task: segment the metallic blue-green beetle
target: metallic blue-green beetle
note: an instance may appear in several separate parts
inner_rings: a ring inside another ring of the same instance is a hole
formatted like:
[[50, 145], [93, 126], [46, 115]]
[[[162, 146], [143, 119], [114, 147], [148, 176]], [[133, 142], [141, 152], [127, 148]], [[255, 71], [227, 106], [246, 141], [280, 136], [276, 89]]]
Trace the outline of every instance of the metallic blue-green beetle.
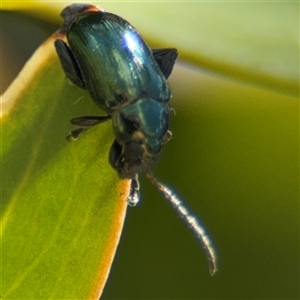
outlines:
[[212, 275], [216, 272], [216, 256], [209, 238], [198, 220], [188, 210], [184, 205], [182, 200], [170, 189], [158, 181], [152, 174], [149, 169], [158, 159], [163, 144], [171, 138], [171, 134], [168, 130], [170, 109], [168, 105], [170, 97], [170, 91], [166, 81], [172, 71], [177, 55], [176, 49], [150, 49], [134, 28], [126, 21], [119, 16], [101, 11], [90, 5], [78, 4], [73, 4], [64, 9], [61, 14], [65, 21], [61, 31], [66, 33], [68, 44], [59, 39], [54, 42], [63, 69], [68, 78], [76, 85], [87, 90], [96, 104], [106, 112], [107, 116], [86, 116], [72, 119], [71, 124], [82, 126], [72, 131], [70, 137], [76, 138], [80, 133], [95, 125], [111, 119], [115, 136], [115, 140], [110, 150], [109, 161], [111, 165], [121, 177], [131, 179], [131, 190], [127, 200], [130, 205], [135, 205], [139, 199], [139, 187], [137, 175], [144, 171], [146, 175], [172, 205], [194, 234], [204, 248], [209, 264], [209, 268]]
[[89, 126], [95, 125], [111, 119], [115, 138], [110, 151], [109, 162], [122, 178], [133, 179], [129, 203], [137, 201], [138, 197], [138, 189], [137, 174], [147, 171], [158, 159], [163, 144], [170, 139], [172, 133], [168, 132], [170, 108], [168, 104], [171, 94], [166, 80], [172, 71], [177, 55], [176, 49], [157, 49], [151, 50], [136, 30], [124, 19], [116, 15], [101, 11], [87, 11], [90, 6], [80, 5], [72, 5], [63, 10], [61, 15], [65, 20], [65, 28], [68, 45], [58, 38], [54, 43], [63, 69], [68, 78], [76, 85], [87, 90], [94, 101], [100, 108], [106, 112], [107, 116], [88, 116], [71, 119], [73, 125], [85, 126], [72, 131], [71, 136], [75, 138]]

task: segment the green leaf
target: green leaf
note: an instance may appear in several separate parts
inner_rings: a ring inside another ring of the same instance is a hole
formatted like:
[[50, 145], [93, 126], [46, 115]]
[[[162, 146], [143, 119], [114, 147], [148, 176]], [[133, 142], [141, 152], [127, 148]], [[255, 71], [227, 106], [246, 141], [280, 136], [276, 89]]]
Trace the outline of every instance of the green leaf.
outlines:
[[127, 179], [120, 181], [108, 162], [108, 154], [113, 138], [110, 121], [80, 136], [77, 141], [69, 142], [65, 138], [72, 127], [69, 123], [70, 118], [87, 114], [99, 114], [99, 109], [95, 107], [86, 92], [68, 84], [60, 66], [53, 45], [55, 35], [42, 45], [30, 60], [14, 82], [3, 96], [2, 139], [1, 151], [2, 173], [1, 241], [2, 253], [2, 297], [6, 299], [78, 299], [97, 298], [103, 289], [119, 239], [125, 215], [126, 207], [125, 197], [129, 190]]
[[[154, 171], [155, 175], [180, 193], [191, 208], [204, 222], [214, 241], [219, 257], [219, 271], [214, 278], [210, 278], [203, 252], [189, 231], [148, 181], [141, 180], [143, 200], [137, 210], [131, 210], [119, 253], [102, 297], [106, 299], [175, 299], [299, 299], [299, 101], [298, 90], [267, 85], [259, 74], [257, 82], [255, 78], [235, 76], [239, 80], [231, 80], [222, 76], [217, 76], [219, 64], [215, 64], [214, 73], [205, 72], [177, 63], [170, 79], [173, 96], [170, 103], [176, 112], [170, 127], [174, 137], [164, 148], [161, 159]], [[299, 65], [298, 48], [298, 36], [292, 33], [298, 30], [298, 13], [299, 3], [256, 2], [257, 8], [246, 2], [244, 10], [240, 3], [176, 2], [167, 3], [100, 2], [102, 7], [127, 19], [149, 40], [150, 35], [153, 45], [174, 46], [168, 38], [173, 27], [172, 40], [179, 28], [202, 23], [194, 16], [207, 14], [207, 26], [191, 26], [188, 36], [176, 35], [181, 60], [194, 61], [196, 68], [200, 63], [192, 58], [200, 55], [206, 46], [206, 55], [222, 54], [213, 42], [224, 37], [218, 45], [235, 59], [235, 67], [245, 60], [261, 59], [259, 50], [255, 56], [250, 55], [255, 46], [265, 51], [263, 65], [279, 66], [276, 77], [284, 78], [296, 88], [295, 81], [289, 79]], [[248, 50], [246, 54], [235, 50], [231, 43], [238, 42], [244, 36]], [[195, 53], [184, 52], [185, 40], [195, 38]], [[40, 14], [45, 20], [50, 14], [51, 1], [46, 12], [42, 9], [33, 11], [34, 16]], [[241, 21], [229, 31], [229, 25], [238, 17]], [[257, 72], [273, 74], [270, 70], [260, 68], [258, 63]], [[257, 18], [255, 13], [261, 9], [259, 16], [264, 14], [270, 18]], [[58, 17], [60, 9], [55, 9], [56, 22], [62, 22]], [[215, 13], [210, 15], [208, 9], [215, 6]], [[243, 27], [243, 33], [235, 36], [235, 31], [240, 32]], [[245, 66], [243, 74], [250, 74]], [[286, 9], [293, 11], [286, 16]], [[255, 29], [251, 36], [247, 33]], [[234, 4], [240, 7], [239, 11]]]

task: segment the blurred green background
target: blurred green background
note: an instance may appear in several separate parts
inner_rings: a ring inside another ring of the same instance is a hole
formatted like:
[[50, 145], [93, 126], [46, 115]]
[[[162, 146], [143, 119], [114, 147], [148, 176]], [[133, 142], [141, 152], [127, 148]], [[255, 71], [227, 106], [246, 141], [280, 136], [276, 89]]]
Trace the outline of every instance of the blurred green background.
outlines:
[[[102, 299], [299, 299], [299, 96], [295, 93], [259, 82], [238, 74], [235, 67], [228, 71], [220, 62], [235, 63], [241, 68], [250, 68], [247, 59], [255, 63], [267, 61], [268, 55], [280, 50], [269, 45], [267, 40], [254, 40], [259, 54], [251, 52], [251, 48], [239, 49], [239, 55], [233, 56], [237, 44], [244, 45], [252, 38], [251, 25], [257, 23], [257, 32], [268, 29], [269, 23], [260, 23], [257, 13], [276, 14], [278, 28], [284, 28], [289, 36], [289, 26], [299, 26], [299, 3], [282, 3], [282, 10], [275, 7], [276, 3], [261, 4], [231, 3], [229, 8], [216, 2], [212, 8], [203, 3], [179, 3], [183, 13], [172, 17], [178, 24], [195, 24], [195, 15], [199, 14], [199, 29], [208, 40], [206, 49], [199, 41], [199, 55], [203, 53], [205, 70], [185, 62], [199, 62], [199, 58], [179, 46], [190, 42], [197, 50], [197, 38], [183, 33], [175, 46], [172, 42], [177, 33], [164, 35], [164, 14], [172, 15], [172, 3], [164, 4], [165, 11], [159, 3], [153, 3], [151, 7], [156, 13], [153, 23], [163, 24], [157, 35], [143, 24], [143, 12], [150, 7], [140, 3], [100, 3], [101, 6], [126, 18], [151, 42], [150, 46], [170, 45], [178, 47], [179, 53], [185, 53], [179, 60], [169, 81], [172, 89], [171, 105], [177, 114], [170, 120], [173, 138], [165, 147], [160, 162], [153, 170], [156, 176], [178, 192], [190, 207], [201, 219], [210, 233], [218, 253], [219, 271], [214, 277], [210, 277], [204, 253], [193, 236], [151, 183], [141, 175], [141, 186], [142, 200], [137, 207], [128, 209], [124, 230]], [[21, 12], [2, 12], [1, 73], [1, 89], [4, 90], [39, 44], [49, 36], [59, 25], [57, 18], [52, 21], [36, 18], [34, 10], [30, 16]], [[269, 70], [273, 74], [279, 75], [287, 81], [297, 78], [299, 70], [299, 53], [292, 44], [284, 49], [287, 56], [282, 57], [277, 66], [292, 64], [294, 69], [285, 68]], [[225, 28], [232, 16], [249, 14], [252, 18], [245, 18], [245, 26], [231, 24], [230, 39]], [[227, 36], [226, 40], [212, 42], [210, 33], [218, 32], [220, 37]], [[285, 12], [298, 11], [284, 19]], [[239, 40], [243, 28], [244, 40]], [[67, 132], [62, 132], [63, 139]], [[193, 13], [189, 19], [189, 11]], [[283, 41], [281, 45], [289, 45]]]

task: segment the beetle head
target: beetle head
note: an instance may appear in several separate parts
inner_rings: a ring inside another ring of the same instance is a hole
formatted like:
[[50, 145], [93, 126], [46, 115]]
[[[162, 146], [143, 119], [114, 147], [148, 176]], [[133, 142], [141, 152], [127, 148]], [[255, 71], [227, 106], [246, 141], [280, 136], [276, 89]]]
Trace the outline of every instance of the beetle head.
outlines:
[[111, 148], [109, 157], [109, 161], [111, 165], [118, 173], [122, 178], [128, 178], [132, 179], [138, 174], [147, 170], [151, 165], [157, 161], [160, 151], [156, 154], [150, 153], [146, 146], [142, 143], [137, 141], [132, 141], [121, 145], [115, 140]]

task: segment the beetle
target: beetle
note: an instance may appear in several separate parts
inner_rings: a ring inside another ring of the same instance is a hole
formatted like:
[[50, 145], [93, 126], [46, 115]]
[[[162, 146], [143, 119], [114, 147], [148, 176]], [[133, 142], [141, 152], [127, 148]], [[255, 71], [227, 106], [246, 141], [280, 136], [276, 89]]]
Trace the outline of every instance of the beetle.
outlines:
[[121, 17], [111, 13], [103, 11], [90, 5], [80, 4], [74, 4], [65, 8], [61, 14], [65, 22], [61, 30], [66, 33], [67, 43], [60, 39], [56, 40], [54, 44], [63, 70], [70, 81], [77, 86], [87, 90], [93, 100], [107, 115], [103, 116], [85, 116], [71, 119], [71, 123], [80, 127], [73, 130], [68, 138], [77, 138], [81, 133], [94, 126], [111, 119], [115, 139], [111, 147], [109, 155], [109, 163], [117, 172], [120, 177], [131, 179], [131, 189], [127, 199], [128, 205], [135, 206], [139, 199], [139, 190], [138, 175], [143, 172], [172, 204], [200, 241], [206, 252], [210, 265], [211, 275], [216, 271], [216, 257], [212, 246], [198, 220], [191, 215], [176, 194], [159, 182], [152, 174], [150, 169], [158, 161], [163, 145], [170, 140], [172, 135], [169, 129], [169, 119], [171, 110], [169, 103], [171, 95], [167, 80], [171, 73], [178, 55], [177, 50], [173, 48], [150, 49], [144, 40], [132, 25]]

